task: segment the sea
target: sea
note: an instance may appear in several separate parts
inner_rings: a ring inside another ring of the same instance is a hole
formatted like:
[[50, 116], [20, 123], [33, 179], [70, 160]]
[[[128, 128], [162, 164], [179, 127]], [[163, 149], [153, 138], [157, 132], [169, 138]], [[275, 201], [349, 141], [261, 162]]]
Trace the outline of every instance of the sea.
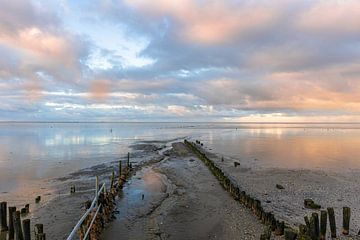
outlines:
[[311, 169], [330, 171], [351, 171], [360, 169], [360, 123], [234, 123], [154, 122], [140, 122], [134, 123], [112, 122], [3, 122], [0, 125], [0, 200], [4, 195], [8, 198], [30, 194], [49, 180], [65, 176], [73, 172], [99, 164], [115, 161], [132, 151], [131, 146], [140, 142], [184, 140], [182, 139], [200, 140], [208, 150], [220, 156], [231, 159], [238, 160], [250, 167], [261, 168]]

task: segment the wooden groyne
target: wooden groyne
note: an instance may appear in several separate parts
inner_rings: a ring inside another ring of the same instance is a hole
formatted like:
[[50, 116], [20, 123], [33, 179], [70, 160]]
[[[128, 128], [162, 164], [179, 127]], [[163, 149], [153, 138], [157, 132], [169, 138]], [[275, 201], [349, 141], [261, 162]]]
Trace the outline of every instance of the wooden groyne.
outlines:
[[[321, 240], [326, 239], [327, 219], [329, 219], [330, 231], [330, 237], [335, 238], [338, 236], [336, 230], [335, 214], [333, 208], [329, 208], [320, 211], [320, 218], [318, 212], [313, 212], [310, 217], [304, 216], [305, 224], [300, 224], [298, 230], [296, 230], [283, 220], [281, 220], [270, 211], [265, 211], [261, 204], [260, 200], [253, 197], [240, 188], [234, 180], [229, 176], [213, 161], [202, 151], [200, 150], [203, 145], [200, 141], [191, 142], [184, 140], [185, 145], [204, 163], [218, 180], [222, 187], [231, 194], [234, 199], [239, 202], [252, 211], [259, 221], [267, 226], [260, 239], [270, 239], [272, 234], [276, 236], [283, 236], [287, 240], [293, 240], [297, 239], [302, 240]], [[351, 209], [347, 207], [343, 207], [343, 236], [349, 236], [350, 223]], [[310, 199], [304, 199], [304, 207], [312, 209], [321, 209], [321, 206], [315, 203]], [[234, 164], [235, 168], [238, 164]]]
[[[85, 212], [71, 232], [67, 239], [95, 240], [100, 238], [100, 234], [106, 223], [112, 221], [115, 207], [115, 200], [130, 175], [131, 175], [132, 165], [130, 161], [130, 153], [128, 153], [126, 162], [123, 167], [121, 161], [119, 161], [118, 176], [115, 175], [115, 171], [112, 171], [110, 178], [110, 185], [107, 189], [105, 183], [99, 185], [98, 177], [96, 177], [95, 184], [95, 196], [92, 202], [88, 201], [85, 205]], [[14, 240], [46, 240], [46, 235], [44, 232], [44, 225], [39, 223], [35, 224], [31, 230], [31, 221], [28, 215], [30, 212], [30, 204], [26, 204], [23, 208], [18, 209], [14, 206], [8, 206], [8, 202], [0, 202], [0, 223], [1, 239]], [[70, 194], [74, 194], [77, 190], [73, 184], [70, 188]], [[35, 199], [35, 204], [39, 204], [41, 201], [41, 196], [37, 196]]]
[[[6, 202], [0, 202], [0, 226], [1, 236], [9, 240], [31, 240], [32, 236], [31, 230], [30, 219], [27, 217], [30, 212], [30, 204], [26, 204], [24, 207], [19, 210], [14, 206], [7, 207], [8, 203]], [[35, 224], [34, 228], [34, 234], [35, 240], [46, 240], [46, 235], [43, 231], [43, 224]], [[41, 201], [35, 198], [35, 204], [37, 204]], [[41, 231], [38, 230], [41, 228]]]
[[[119, 161], [118, 172], [117, 178], [114, 170], [113, 170], [110, 177], [110, 185], [108, 190], [104, 182], [100, 187], [98, 177], [96, 177], [95, 184], [95, 196], [92, 202], [90, 201], [87, 202], [85, 207], [86, 211], [72, 230], [67, 240], [77, 239], [83, 240], [87, 239], [92, 240], [100, 239], [101, 233], [107, 223], [114, 219], [115, 205], [115, 199], [122, 190], [125, 183], [130, 176], [132, 169], [132, 165], [130, 161], [130, 153], [128, 153], [127, 158], [126, 165], [123, 167], [121, 161]], [[75, 188], [71, 188], [72, 192]]]

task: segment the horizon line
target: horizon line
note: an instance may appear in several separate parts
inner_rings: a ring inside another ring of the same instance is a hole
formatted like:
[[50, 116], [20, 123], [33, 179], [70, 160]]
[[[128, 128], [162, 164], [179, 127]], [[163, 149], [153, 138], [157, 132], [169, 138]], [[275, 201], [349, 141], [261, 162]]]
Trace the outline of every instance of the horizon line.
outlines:
[[0, 124], [3, 123], [204, 123], [233, 124], [360, 124], [360, 122], [280, 122], [282, 121], [276, 122], [270, 122], [252, 121], [254, 122], [248, 121], [243, 121], [245, 122], [237, 121], [238, 122], [230, 121], [231, 122], [223, 121], [23, 121], [11, 120], [1, 121], [0, 119]]

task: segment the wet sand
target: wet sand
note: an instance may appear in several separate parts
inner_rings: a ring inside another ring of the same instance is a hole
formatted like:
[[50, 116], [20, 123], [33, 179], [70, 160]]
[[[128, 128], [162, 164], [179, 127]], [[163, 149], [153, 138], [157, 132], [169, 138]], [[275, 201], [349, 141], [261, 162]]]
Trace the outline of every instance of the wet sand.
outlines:
[[[38, 205], [30, 201], [30, 214], [24, 217], [31, 219], [31, 227], [38, 223], [44, 224], [44, 229], [47, 239], [56, 240], [65, 240], [72, 229], [85, 211], [84, 206], [85, 202], [93, 199], [95, 192], [95, 176], [99, 176], [100, 183], [104, 182], [109, 183], [112, 170], [118, 170], [118, 160], [110, 163], [102, 164], [97, 165], [74, 172], [64, 177], [48, 180], [47, 189], [37, 189], [36, 194], [40, 195], [42, 199]], [[157, 142], [152, 144], [148, 143], [140, 143], [137, 145], [130, 146], [132, 150], [131, 156], [131, 160], [136, 168], [157, 162], [163, 159], [163, 155], [159, 154], [166, 147], [164, 142]], [[19, 207], [24, 206], [27, 202], [16, 201], [15, 205]], [[76, 194], [70, 194], [70, 188], [73, 184], [76, 188]], [[124, 156], [118, 159], [125, 164], [126, 158]], [[10, 200], [8, 204], [14, 204]]]
[[119, 213], [116, 220], [109, 224], [101, 239], [221, 239], [258, 239], [263, 230], [263, 226], [259, 223], [252, 213], [243, 207], [226, 192], [222, 188], [215, 178], [201, 161], [191, 154], [183, 143], [173, 143], [173, 149], [165, 153], [168, 157], [158, 163], [144, 168], [135, 175], [124, 190], [123, 195], [117, 202]]
[[[222, 161], [222, 155], [213, 153], [209, 151], [204, 146], [203, 151], [207, 152], [207, 156], [219, 166], [233, 179], [238, 183], [238, 185], [248, 193], [262, 201], [264, 209], [272, 211], [279, 219], [284, 220], [296, 228], [301, 224], [304, 224], [304, 216], [310, 216], [312, 212], [318, 212], [320, 216], [320, 210], [315, 210], [304, 208], [304, 199], [309, 198], [313, 199], [316, 203], [321, 205], [321, 211], [329, 207], [334, 207], [336, 218], [337, 230], [338, 236], [342, 231], [342, 210], [345, 205], [351, 208], [351, 212], [350, 233], [353, 239], [360, 239], [360, 237], [356, 236], [360, 228], [360, 209], [358, 193], [360, 192], [360, 172], [355, 170], [350, 172], [343, 173], [317, 170], [292, 170], [273, 168], [258, 168], [246, 162], [240, 161], [242, 159], [226, 158]], [[281, 190], [276, 188], [276, 183], [281, 185], [285, 188]], [[240, 166], [234, 167], [234, 161], [240, 162]], [[326, 233], [330, 232], [329, 225]], [[260, 165], [257, 161], [256, 165]]]

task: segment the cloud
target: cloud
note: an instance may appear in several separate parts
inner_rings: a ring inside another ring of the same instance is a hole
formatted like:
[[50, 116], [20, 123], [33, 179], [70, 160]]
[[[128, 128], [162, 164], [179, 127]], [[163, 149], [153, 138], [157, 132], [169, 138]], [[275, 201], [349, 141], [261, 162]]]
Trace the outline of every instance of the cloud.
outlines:
[[145, 0], [126, 0], [125, 3], [133, 8], [141, 11], [150, 17], [168, 17], [174, 19], [181, 30], [176, 35], [190, 42], [194, 42], [205, 44], [213, 44], [226, 42], [231, 40], [236, 37], [243, 36], [247, 36], [266, 28], [274, 22], [278, 16], [277, 10], [272, 5], [264, 4], [258, 4], [251, 2], [244, 4], [240, 3], [236, 4], [229, 1], [216, 1], [204, 2], [187, 0], [183, 1], [170, 1], [158, 0], [149, 2]]
[[262, 119], [314, 119], [317, 115], [321, 119], [357, 119], [360, 111], [359, 84], [360, 69], [359, 18], [359, 4], [356, 0], [304, 1], [299, 0], [257, 1], [240, 0], [212, 1], [188, 0], [180, 1], [144, 0], [100, 1], [69, 1], [64, 5], [58, 1], [4, 1], [0, 15], [0, 67], [1, 118], [27, 119], [52, 118], [75, 119], [149, 119], [184, 119], [207, 120]]
[[17, 78], [32, 82], [32, 84], [42, 85], [46, 78], [52, 78], [58, 81], [77, 81], [81, 76], [82, 67], [80, 63], [81, 59], [86, 51], [86, 45], [74, 35], [64, 30], [59, 18], [55, 14], [39, 3], [36, 4], [28, 1], [15, 0], [2, 3], [2, 10], [0, 13], [0, 51], [5, 52], [8, 63], [1, 62], [1, 67], [0, 76], [3, 80], [8, 81]]
[[327, 1], [321, 0], [319, 1], [315, 1], [307, 10], [300, 14], [299, 18], [297, 20], [297, 27], [301, 30], [309, 32], [316, 35], [324, 35], [327, 37], [332, 37], [329, 40], [332, 38], [345, 38], [349, 35], [358, 35], [360, 32], [360, 2], [355, 0], [351, 0], [337, 1], [333, 0]]

